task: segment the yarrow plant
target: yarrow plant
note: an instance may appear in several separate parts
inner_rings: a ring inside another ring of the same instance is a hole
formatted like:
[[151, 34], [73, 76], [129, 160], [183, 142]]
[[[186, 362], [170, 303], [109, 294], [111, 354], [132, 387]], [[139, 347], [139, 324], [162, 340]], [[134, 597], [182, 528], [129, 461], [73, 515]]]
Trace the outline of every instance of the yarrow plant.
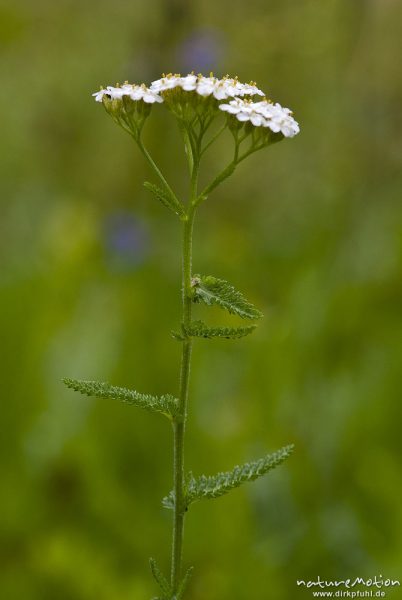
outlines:
[[[155, 396], [99, 382], [68, 379], [63, 380], [68, 387], [85, 395], [119, 400], [150, 411], [163, 414], [172, 423], [174, 456], [173, 465], [173, 488], [163, 500], [163, 506], [173, 511], [173, 536], [170, 578], [165, 577], [153, 558], [150, 562], [151, 570], [160, 590], [158, 600], [181, 600], [184, 596], [192, 571], [192, 567], [183, 572], [182, 563], [185, 516], [191, 504], [200, 500], [216, 498], [247, 482], [257, 479], [283, 462], [293, 452], [293, 445], [288, 445], [259, 459], [211, 476], [186, 474], [184, 466], [184, 445], [188, 406], [191, 355], [194, 338], [214, 338], [237, 339], [250, 334], [256, 327], [255, 323], [263, 314], [228, 282], [215, 276], [194, 274], [192, 267], [193, 227], [197, 209], [218, 185], [233, 174], [238, 164], [255, 152], [283, 139], [293, 137], [299, 133], [299, 127], [290, 110], [270, 101], [254, 82], [242, 84], [237, 78], [196, 75], [192, 73], [185, 76], [177, 74], [164, 75], [149, 86], [125, 83], [121, 85], [109, 86], [93, 94], [96, 101], [102, 103], [107, 112], [135, 141], [159, 181], [159, 185], [145, 181], [145, 186], [162, 204], [179, 218], [182, 224], [182, 318], [179, 330], [171, 333], [182, 345], [179, 395], [175, 397], [171, 395]], [[142, 134], [144, 125], [154, 104], [163, 104], [176, 119], [182, 135], [190, 173], [190, 187], [188, 199], [183, 202], [176, 194], [144, 145]], [[203, 188], [199, 189], [200, 162], [205, 153], [225, 130], [230, 132], [233, 139], [233, 156], [226, 168]], [[250, 323], [237, 327], [211, 327], [200, 320], [193, 319], [193, 308], [196, 303], [216, 306]], [[215, 127], [220, 117], [224, 119], [221, 127]]]

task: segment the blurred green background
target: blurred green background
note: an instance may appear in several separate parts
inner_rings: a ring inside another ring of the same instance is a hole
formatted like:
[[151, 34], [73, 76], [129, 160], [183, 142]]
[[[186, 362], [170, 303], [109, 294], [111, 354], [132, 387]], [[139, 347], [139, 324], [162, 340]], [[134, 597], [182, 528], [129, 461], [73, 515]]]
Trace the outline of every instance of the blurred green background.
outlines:
[[[224, 277], [246, 292], [267, 315], [254, 335], [239, 342], [197, 342], [193, 362], [186, 465], [196, 473], [214, 473], [294, 441], [296, 455], [271, 475], [224, 498], [195, 505], [187, 519], [185, 560], [197, 567], [188, 600], [290, 600], [312, 596], [296, 587], [296, 578], [401, 577], [402, 541], [401, 409], [402, 301], [401, 109], [402, 73], [400, 68], [402, 4], [396, 0], [280, 0], [128, 1], [3, 0], [0, 11], [2, 87], [1, 202], [1, 485], [0, 597], [5, 600], [142, 600], [158, 593], [147, 568], [151, 554], [168, 570], [171, 518], [159, 502], [171, 486], [171, 431], [164, 420], [127, 406], [82, 398], [61, 386], [62, 376], [104, 380], [153, 393], [177, 393], [180, 346], [168, 335], [180, 317], [179, 223], [141, 187], [144, 179], [155, 181], [134, 144], [90, 97], [99, 86], [126, 80], [150, 82], [164, 71], [196, 71], [237, 74], [241, 80], [254, 80], [276, 100], [293, 108], [302, 128], [301, 134], [252, 157], [200, 208], [195, 235], [195, 271]], [[185, 162], [173, 118], [159, 105], [145, 127], [147, 144], [177, 189], [183, 190]], [[208, 153], [203, 177], [209, 179], [231, 151], [229, 136]]]

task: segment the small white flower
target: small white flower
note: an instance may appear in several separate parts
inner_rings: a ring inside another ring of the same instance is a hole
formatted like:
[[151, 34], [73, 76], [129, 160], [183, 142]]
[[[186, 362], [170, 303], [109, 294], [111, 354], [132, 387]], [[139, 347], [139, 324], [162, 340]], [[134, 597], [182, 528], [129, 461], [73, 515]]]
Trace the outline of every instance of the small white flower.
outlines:
[[130, 94], [131, 99], [136, 100], [138, 96], [142, 100], [147, 103], [152, 104], [156, 102], [161, 103], [163, 102], [163, 98], [155, 92], [143, 84], [139, 86], [137, 85], [132, 85], [132, 90]]
[[232, 80], [227, 80], [223, 79], [217, 81], [214, 86], [212, 92], [214, 96], [217, 100], [225, 100], [231, 97], [235, 97], [239, 92], [235, 85], [233, 85]]
[[179, 87], [182, 79], [180, 75], [176, 75], [168, 74], [170, 75], [164, 76], [160, 79], [156, 80], [151, 83], [150, 89], [152, 92], [159, 93]]
[[274, 104], [266, 100], [258, 102], [253, 102], [237, 98], [228, 103], [218, 106], [223, 111], [232, 114], [241, 122], [250, 121], [255, 127], [265, 127], [271, 129], [275, 134], [280, 132], [286, 137], [293, 137], [299, 133], [300, 129], [298, 124], [293, 117], [290, 110], [281, 106], [279, 103]]
[[264, 92], [257, 87], [254, 83], [247, 84], [239, 82], [237, 79], [226, 78], [222, 79], [225, 84], [225, 88], [227, 92], [227, 97], [234, 97], [241, 96], [239, 97], [247, 96], [251, 96], [256, 95], [265, 96]]
[[95, 99], [96, 102], [102, 102], [103, 98], [104, 95], [107, 94], [107, 90], [106, 90], [102, 88], [102, 89], [92, 94], [92, 95]]
[[107, 95], [109, 95], [111, 99], [121, 99], [123, 96], [128, 94], [128, 92], [126, 89], [119, 87], [107, 86]]
[[137, 101], [143, 99], [144, 93], [144, 92], [141, 86], [136, 85], [126, 86], [122, 86], [127, 90], [127, 94], [133, 101]]
[[243, 93], [240, 95], [256, 95], [265, 96], [265, 93], [261, 90], [254, 84], [237, 84], [241, 86], [241, 89]]
[[241, 111], [247, 114], [251, 114], [252, 110], [250, 103], [237, 98], [226, 104], [222, 104], [218, 107], [223, 111], [228, 112], [231, 114], [238, 115]]
[[154, 92], [153, 92], [148, 88], [144, 88], [142, 98], [145, 103], [147, 103], [152, 104], [156, 102], [159, 103], [163, 103], [163, 98]]
[[181, 77], [180, 85], [184, 91], [193, 91], [196, 89], [197, 85], [197, 81], [198, 77], [194, 74], [190, 74], [184, 77]]
[[206, 77], [200, 76], [198, 79], [197, 86], [196, 90], [199, 95], [206, 97], [212, 95], [218, 86], [219, 82], [216, 78], [212, 77]]

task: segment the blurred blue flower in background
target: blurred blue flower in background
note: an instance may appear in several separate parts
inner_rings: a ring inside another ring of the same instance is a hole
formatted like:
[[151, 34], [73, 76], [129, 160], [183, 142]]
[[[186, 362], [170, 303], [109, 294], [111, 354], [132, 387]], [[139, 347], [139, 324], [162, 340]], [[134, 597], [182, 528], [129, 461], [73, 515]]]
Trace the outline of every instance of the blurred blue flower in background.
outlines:
[[211, 71], [220, 72], [226, 44], [222, 32], [211, 28], [202, 28], [193, 31], [191, 35], [185, 38], [183, 42], [179, 44], [177, 51], [177, 58], [181, 73], [191, 72], [191, 71], [207, 73]]
[[144, 223], [129, 212], [120, 211], [108, 215], [105, 220], [104, 227], [104, 242], [107, 255], [107, 261], [111, 264], [112, 268], [119, 270], [128, 270], [135, 269], [144, 262], [148, 254], [149, 240], [148, 232]]

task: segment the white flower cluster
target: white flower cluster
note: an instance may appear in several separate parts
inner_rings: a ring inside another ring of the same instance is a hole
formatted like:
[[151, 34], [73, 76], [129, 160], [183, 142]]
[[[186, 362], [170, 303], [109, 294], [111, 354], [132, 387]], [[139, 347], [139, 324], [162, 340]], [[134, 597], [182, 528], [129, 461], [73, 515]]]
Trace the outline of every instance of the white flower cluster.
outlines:
[[218, 106], [221, 110], [229, 113], [235, 115], [240, 122], [248, 122], [257, 127], [266, 127], [275, 133], [281, 132], [285, 137], [293, 137], [299, 133], [300, 129], [299, 125], [292, 115], [292, 112], [287, 108], [282, 107], [279, 103], [272, 103], [267, 100], [256, 102], [236, 98], [228, 103]]
[[[141, 100], [148, 104], [161, 103], [165, 101], [164, 93], [174, 89], [180, 89], [186, 92], [194, 92], [202, 97], [212, 97], [219, 101], [228, 100], [228, 102], [218, 105], [221, 110], [234, 115], [241, 122], [250, 122], [253, 126], [268, 128], [275, 133], [281, 132], [285, 137], [292, 137], [299, 133], [300, 129], [290, 110], [282, 107], [279, 103], [273, 103], [265, 99], [265, 94], [252, 82], [248, 84], [239, 82], [237, 78], [231, 78], [227, 76], [221, 79], [211, 76], [207, 77], [192, 73], [185, 76], [174, 74], [165, 75], [160, 79], [153, 81], [149, 88], [144, 85], [133, 85], [126, 82], [121, 86], [110, 86], [92, 94], [97, 102], [102, 102], [105, 97], [112, 99], [122, 99], [125, 95], [135, 102]], [[253, 102], [250, 98], [257, 95], [264, 97], [261, 101]]]
[[190, 74], [186, 76], [174, 75], [170, 74], [151, 83], [150, 90], [159, 93], [176, 88], [180, 88], [186, 91], [194, 91], [202, 97], [214, 96], [218, 100], [224, 100], [229, 98], [258, 95], [264, 96], [264, 94], [254, 83], [246, 84], [240, 82], [236, 79], [226, 77], [219, 79], [212, 76], [206, 77], [200, 75]]
[[164, 101], [159, 95], [144, 85], [132, 85], [127, 82], [122, 86], [118, 87], [108, 86], [108, 87], [92, 94], [97, 102], [102, 102], [105, 95], [111, 99], [120, 99], [124, 96], [128, 96], [134, 101], [143, 100], [145, 103], [152, 104], [156, 102], [160, 103]]

